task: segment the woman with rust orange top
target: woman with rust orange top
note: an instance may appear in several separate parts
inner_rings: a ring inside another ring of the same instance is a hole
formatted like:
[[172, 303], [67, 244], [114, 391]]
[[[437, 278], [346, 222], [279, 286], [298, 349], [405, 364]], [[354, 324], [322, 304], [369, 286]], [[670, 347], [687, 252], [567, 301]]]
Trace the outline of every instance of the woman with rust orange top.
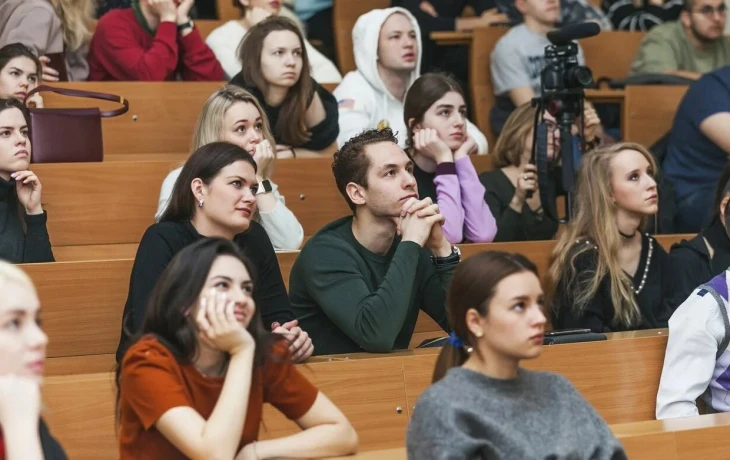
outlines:
[[[160, 278], [153, 292], [140, 333], [132, 342], [117, 370], [117, 409], [121, 459], [231, 459], [242, 460], [287, 457], [311, 458], [344, 455], [354, 452], [357, 446], [357, 435], [340, 410], [299, 373], [290, 360], [287, 337], [266, 331], [253, 299], [255, 285], [251, 275], [253, 268], [231, 241], [218, 238], [206, 238], [184, 249], [175, 256]], [[282, 438], [257, 442], [264, 402], [270, 403], [302, 428], [302, 432]]]

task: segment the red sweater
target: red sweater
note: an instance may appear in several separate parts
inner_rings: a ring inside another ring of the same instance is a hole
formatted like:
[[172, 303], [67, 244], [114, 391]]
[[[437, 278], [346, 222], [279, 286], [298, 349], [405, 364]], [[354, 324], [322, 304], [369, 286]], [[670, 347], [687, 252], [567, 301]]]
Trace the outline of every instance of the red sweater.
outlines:
[[176, 24], [171, 22], [160, 22], [154, 36], [149, 34], [138, 22], [134, 12], [131, 8], [113, 10], [104, 15], [99, 21], [90, 45], [88, 58], [89, 66], [89, 81], [160, 81], [181, 79], [187, 81], [221, 81], [225, 79], [223, 70], [213, 52], [203, 41], [197, 28], [183, 38], [178, 34]]

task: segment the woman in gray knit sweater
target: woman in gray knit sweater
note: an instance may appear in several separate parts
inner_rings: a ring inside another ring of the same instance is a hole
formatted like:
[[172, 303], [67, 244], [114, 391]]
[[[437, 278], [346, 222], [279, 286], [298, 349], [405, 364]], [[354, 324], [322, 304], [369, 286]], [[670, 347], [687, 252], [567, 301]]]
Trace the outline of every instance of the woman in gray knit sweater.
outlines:
[[615, 439], [607, 425], [566, 379], [558, 374], [528, 371], [519, 367], [519, 360], [540, 356], [546, 319], [543, 313], [543, 293], [534, 264], [522, 256], [498, 252], [483, 252], [466, 260], [456, 270], [448, 297], [449, 320], [454, 329], [437, 362], [432, 385], [418, 400], [407, 434], [408, 459], [428, 460], [433, 459], [585, 459], [598, 460], [627, 458], [619, 441]]

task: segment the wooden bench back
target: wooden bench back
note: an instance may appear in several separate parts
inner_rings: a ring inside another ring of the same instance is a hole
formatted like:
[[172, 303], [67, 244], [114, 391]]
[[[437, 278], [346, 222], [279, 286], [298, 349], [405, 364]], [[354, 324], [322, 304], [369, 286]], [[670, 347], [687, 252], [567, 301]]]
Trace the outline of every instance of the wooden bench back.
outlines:
[[[227, 22], [226, 20], [196, 20], [195, 24], [203, 40], [206, 40], [212, 31], [221, 26]], [[238, 10], [234, 8], [235, 11], [238, 12]], [[232, 19], [239, 19], [236, 17]], [[231, 2], [224, 2], [227, 3]]]
[[362, 15], [374, 9], [382, 9], [390, 7], [390, 0], [370, 0], [366, 1], [352, 0], [335, 0], [333, 7], [333, 27], [334, 34], [338, 67], [343, 76], [348, 72], [356, 70], [356, 66], [354, 57], [352, 33], [357, 19]]
[[[401, 447], [405, 444], [405, 431], [416, 400], [429, 384], [438, 349], [429, 349], [416, 352], [404, 352], [387, 355], [353, 355], [349, 360], [334, 356], [332, 361], [320, 361], [298, 366], [300, 370], [343, 411], [358, 432], [361, 450], [381, 449]], [[651, 420], [654, 414], [654, 405], [666, 343], [666, 331], [645, 331], [636, 338], [553, 346], [546, 347], [540, 358], [522, 363], [529, 369], [559, 372], [568, 378], [608, 423], [618, 423]], [[113, 420], [114, 386], [111, 373], [48, 377], [44, 386], [44, 400], [48, 407], [45, 416], [51, 428], [73, 459], [110, 458], [117, 450]], [[271, 407], [266, 405], [260, 437], [266, 439], [295, 433], [299, 428]]]
[[626, 87], [622, 118], [623, 128], [623, 135], [626, 140], [636, 142], [649, 147], [670, 131], [678, 106], [687, 90], [687, 86], [630, 86]]

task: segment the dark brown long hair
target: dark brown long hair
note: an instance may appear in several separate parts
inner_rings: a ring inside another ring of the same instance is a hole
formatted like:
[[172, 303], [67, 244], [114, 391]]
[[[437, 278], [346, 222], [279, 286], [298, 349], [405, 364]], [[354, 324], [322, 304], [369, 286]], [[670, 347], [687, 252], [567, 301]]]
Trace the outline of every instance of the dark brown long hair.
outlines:
[[174, 221], [186, 221], [192, 219], [196, 211], [195, 197], [191, 188], [191, 183], [196, 178], [200, 178], [207, 186], [216, 177], [223, 168], [237, 161], [245, 161], [251, 165], [256, 172], [257, 166], [251, 155], [241, 147], [227, 142], [214, 142], [205, 145], [196, 150], [188, 159], [182, 169], [173, 189], [168, 206], [160, 218], [159, 222]]
[[[180, 251], [171, 261], [158, 280], [148, 302], [143, 322], [140, 331], [129, 341], [124, 353], [144, 336], [153, 335], [170, 351], [180, 364], [189, 364], [195, 360], [199, 352], [195, 319], [187, 313], [198, 301], [213, 263], [221, 256], [232, 256], [240, 261], [249, 273], [256, 289], [256, 280], [255, 267], [242, 253], [236, 244], [229, 240], [221, 238], [204, 238]], [[259, 306], [257, 304], [248, 329], [256, 344], [254, 359], [255, 367], [264, 364], [271, 354], [271, 347], [279, 340], [285, 340], [283, 336], [269, 332], [264, 326]], [[117, 389], [116, 404], [117, 421], [120, 415], [119, 410], [121, 379], [123, 359], [120, 359], [115, 371]]]
[[523, 272], [533, 272], [537, 277], [537, 268], [531, 261], [522, 255], [495, 251], [485, 251], [477, 254], [460, 263], [454, 273], [447, 297], [447, 311], [449, 322], [455, 335], [463, 342], [463, 346], [458, 347], [449, 342], [443, 348], [437, 359], [432, 379], [434, 383], [443, 378], [450, 368], [463, 365], [469, 356], [468, 348], [476, 349], [477, 338], [469, 331], [466, 322], [467, 310], [475, 308], [481, 316], [486, 316], [489, 312], [489, 303], [495, 294], [497, 285], [508, 276]]
[[311, 76], [310, 65], [303, 35], [294, 22], [287, 18], [279, 16], [271, 16], [258, 23], [248, 31], [238, 48], [238, 55], [242, 65], [241, 75], [246, 84], [253, 85], [264, 95], [269, 84], [264, 77], [261, 64], [263, 46], [265, 38], [273, 31], [289, 31], [297, 35], [301, 45], [302, 59], [302, 69], [298, 81], [289, 90], [279, 109], [279, 116], [276, 124], [273, 128], [274, 134], [278, 143], [286, 144], [296, 147], [307, 143], [311, 138], [311, 134], [306, 124], [305, 115], [312, 98], [314, 89]]
[[[405, 97], [404, 104], [404, 119], [407, 131], [407, 144], [408, 148], [413, 148], [413, 126], [422, 122], [425, 114], [431, 106], [449, 92], [454, 91], [464, 97], [464, 93], [458, 82], [452, 77], [446, 74], [440, 73], [427, 73], [418, 78], [409, 89]], [[414, 123], [409, 123], [412, 118]]]

